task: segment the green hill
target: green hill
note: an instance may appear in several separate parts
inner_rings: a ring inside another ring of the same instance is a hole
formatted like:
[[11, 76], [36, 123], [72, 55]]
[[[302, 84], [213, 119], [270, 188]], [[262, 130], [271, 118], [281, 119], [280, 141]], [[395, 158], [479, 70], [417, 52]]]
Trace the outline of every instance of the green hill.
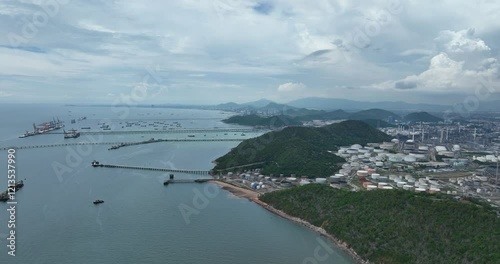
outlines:
[[372, 127], [379, 128], [396, 127], [396, 125], [391, 124], [385, 121], [377, 119], [363, 119], [365, 120], [360, 120], [362, 121], [372, 126]]
[[426, 112], [414, 112], [416, 113], [411, 113], [405, 116], [403, 120], [407, 122], [425, 122], [432, 123], [444, 121], [443, 119], [430, 114]]
[[357, 112], [351, 115], [350, 115], [349, 119], [358, 120], [372, 119], [381, 120], [386, 120], [391, 117], [395, 119], [399, 119], [400, 121], [401, 117], [400, 116], [392, 112], [386, 110], [380, 109], [368, 109], [370, 110], [365, 110]]
[[217, 164], [213, 170], [221, 170], [227, 168], [260, 162], [265, 162], [265, 164], [257, 166], [263, 168], [264, 174], [295, 174], [299, 176], [319, 177], [324, 176], [328, 176], [340, 169], [338, 163], [344, 162], [344, 159], [326, 151], [330, 150], [335, 151], [339, 145], [364, 144], [371, 142], [380, 142], [392, 139], [389, 136], [361, 121], [345, 121], [320, 128], [306, 127], [287, 127], [280, 131], [273, 131], [259, 137], [246, 140], [230, 151], [230, 152], [216, 160]]
[[226, 123], [243, 125], [250, 126], [258, 126], [272, 128], [297, 125], [302, 125], [302, 123], [288, 116], [283, 116], [263, 117], [256, 115], [245, 115], [241, 116], [233, 116], [227, 119], [221, 120]]
[[346, 242], [362, 257], [376, 263], [500, 263], [500, 219], [489, 206], [454, 201], [451, 196], [439, 194], [435, 195], [394, 190], [386, 191], [352, 192], [334, 189], [325, 185], [312, 184], [301, 187], [265, 194], [259, 199], [289, 214], [303, 219], [318, 227], [322, 227], [329, 233]]
[[298, 118], [303, 121], [320, 120], [337, 120], [348, 119], [351, 114], [346, 112], [342, 110], [337, 110], [333, 111], [317, 111], [314, 113], [307, 115], [305, 115]]

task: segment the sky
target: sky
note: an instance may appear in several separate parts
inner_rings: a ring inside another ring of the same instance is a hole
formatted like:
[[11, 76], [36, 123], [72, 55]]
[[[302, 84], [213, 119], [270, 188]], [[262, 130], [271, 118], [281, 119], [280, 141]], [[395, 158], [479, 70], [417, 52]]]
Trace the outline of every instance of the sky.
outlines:
[[158, 104], [162, 103], [187, 104], [211, 104], [227, 102], [245, 102], [266, 98], [280, 103], [306, 97], [326, 97], [368, 101], [398, 101], [448, 104], [460, 102], [469, 96], [480, 96], [482, 100], [500, 99], [500, 64], [498, 60], [500, 45], [500, 1], [490, 0], [457, 1], [453, 0], [299, 0], [174, 0], [1, 0], [0, 5], [0, 102], [117, 103]]

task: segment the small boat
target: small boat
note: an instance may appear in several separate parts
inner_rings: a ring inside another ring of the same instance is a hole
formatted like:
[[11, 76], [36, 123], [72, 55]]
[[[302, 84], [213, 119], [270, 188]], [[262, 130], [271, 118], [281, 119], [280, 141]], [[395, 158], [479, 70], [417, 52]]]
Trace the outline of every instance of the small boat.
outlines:
[[102, 200], [96, 200], [92, 203], [95, 204], [100, 204], [105, 202]]
[[24, 184], [23, 180], [16, 182], [15, 186], [15, 190], [17, 191], [23, 187], [24, 185]]

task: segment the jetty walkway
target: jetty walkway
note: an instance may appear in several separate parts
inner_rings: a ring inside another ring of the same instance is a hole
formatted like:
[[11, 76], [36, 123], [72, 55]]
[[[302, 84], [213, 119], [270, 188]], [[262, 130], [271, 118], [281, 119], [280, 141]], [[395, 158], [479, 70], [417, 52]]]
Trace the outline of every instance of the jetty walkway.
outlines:
[[[232, 129], [174, 129], [160, 130], [162, 129], [154, 130], [118, 130], [96, 131], [79, 131], [81, 135], [105, 135], [126, 134], [158, 134], [181, 133], [195, 134], [202, 133], [256, 133], [265, 132], [265, 130], [258, 129], [238, 128]], [[52, 132], [48, 133], [41, 134], [39, 135], [61, 134], [65, 134], [62, 132]]]
[[70, 146], [89, 145], [114, 145], [119, 147], [112, 149], [118, 149], [116, 148], [127, 146], [144, 144], [162, 142], [209, 142], [232, 141], [242, 141], [246, 139], [222, 139], [224, 138], [218, 139], [192, 139], [186, 138], [188, 139], [159, 139], [151, 141], [151, 140], [144, 141], [138, 142], [78, 142], [62, 143], [39, 145], [13, 146], [11, 147], [0, 147], [0, 150], [7, 150], [12, 148], [17, 149], [35, 149], [39, 148], [60, 147]]
[[[97, 161], [93, 161], [92, 164], [93, 167], [113, 168], [128, 169], [141, 170], [160, 171], [167, 172], [180, 173], [184, 173], [202, 175], [210, 175], [212, 171], [204, 170], [198, 170], [182, 169], [160, 168], [151, 167], [133, 166], [121, 165], [107, 164], [103, 164]], [[176, 182], [180, 182], [185, 181], [195, 182], [194, 178], [193, 180], [176, 180]]]

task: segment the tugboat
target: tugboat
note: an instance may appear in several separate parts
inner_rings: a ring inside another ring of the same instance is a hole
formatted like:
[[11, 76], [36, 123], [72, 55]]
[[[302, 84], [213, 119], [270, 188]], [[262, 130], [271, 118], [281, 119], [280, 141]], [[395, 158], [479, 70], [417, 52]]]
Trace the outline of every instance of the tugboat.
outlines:
[[92, 203], [95, 204], [100, 204], [105, 202], [102, 200], [96, 200]]
[[76, 132], [78, 131], [75, 129], [71, 129], [70, 132], [65, 132], [67, 131], [63, 130], [64, 132], [64, 137], [65, 139], [70, 138], [78, 138], [80, 136], [80, 132]]

